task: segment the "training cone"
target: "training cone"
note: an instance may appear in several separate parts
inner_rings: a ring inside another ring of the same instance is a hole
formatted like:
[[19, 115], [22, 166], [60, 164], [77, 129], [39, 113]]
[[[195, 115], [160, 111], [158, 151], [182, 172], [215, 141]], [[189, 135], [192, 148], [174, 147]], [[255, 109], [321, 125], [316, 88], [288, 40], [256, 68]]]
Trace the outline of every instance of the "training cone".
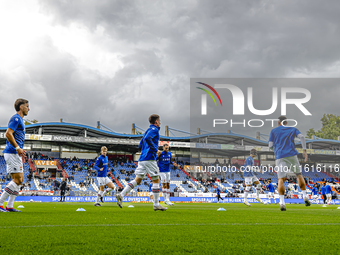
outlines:
[[227, 210], [223, 208], [219, 208], [219, 209], [216, 210], [218, 211], [225, 211]]
[[129, 205], [128, 208], [134, 208], [134, 206], [133, 205]]
[[75, 211], [87, 211], [83, 208], [79, 208]]
[[24, 208], [24, 206], [22, 205], [20, 205], [16, 208]]

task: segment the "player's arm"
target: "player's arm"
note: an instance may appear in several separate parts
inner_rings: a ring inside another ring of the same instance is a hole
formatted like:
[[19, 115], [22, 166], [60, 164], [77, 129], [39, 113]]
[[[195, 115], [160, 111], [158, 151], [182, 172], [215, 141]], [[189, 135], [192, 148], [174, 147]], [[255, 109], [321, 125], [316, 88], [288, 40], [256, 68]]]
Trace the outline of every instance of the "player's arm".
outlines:
[[297, 128], [296, 131], [296, 136], [300, 139], [303, 151], [303, 156], [305, 160], [306, 163], [308, 159], [308, 157], [306, 149], [306, 141], [304, 135], [303, 136]]
[[268, 145], [270, 150], [274, 150], [274, 143], [273, 145], [274, 137], [273, 133], [271, 130], [269, 140], [269, 144]]
[[172, 164], [177, 168], [178, 168], [178, 164], [177, 163], [172, 161], [172, 155], [170, 152], [170, 163]]
[[145, 138], [145, 140], [153, 151], [156, 153], [158, 152], [158, 143], [157, 146], [153, 143], [152, 139], [157, 135], [156, 131], [151, 130], [145, 137], [144, 140]]
[[94, 164], [94, 169], [98, 171], [103, 171], [103, 167], [101, 168], [100, 169], [101, 163], [102, 163], [100, 158], [99, 157], [96, 161], [95, 166]]
[[[247, 158], [244, 165], [243, 171], [246, 172], [250, 172], [252, 170], [252, 166], [251, 162], [249, 158]], [[240, 169], [241, 171], [241, 168]]]
[[14, 148], [16, 148], [17, 152], [19, 156], [23, 156], [25, 153], [25, 151], [18, 146], [17, 142], [16, 142], [13, 134], [14, 132], [15, 131], [10, 128], [9, 127], [6, 131], [6, 135], [5, 133], [7, 139]]

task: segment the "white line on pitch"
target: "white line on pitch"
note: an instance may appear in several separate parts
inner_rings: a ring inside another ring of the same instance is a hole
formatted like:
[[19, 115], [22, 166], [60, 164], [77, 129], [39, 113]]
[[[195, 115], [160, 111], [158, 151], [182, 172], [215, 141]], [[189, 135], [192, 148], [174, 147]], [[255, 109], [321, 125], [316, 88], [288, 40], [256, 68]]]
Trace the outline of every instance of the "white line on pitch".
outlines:
[[25, 228], [42, 228], [65, 227], [118, 227], [149, 226], [259, 226], [263, 225], [272, 226], [290, 226], [294, 225], [305, 226], [333, 226], [340, 225], [340, 223], [194, 223], [190, 224], [191, 223], [187, 224], [100, 224], [70, 225], [42, 225], [20, 226], [0, 226], [0, 229], [4, 229]]

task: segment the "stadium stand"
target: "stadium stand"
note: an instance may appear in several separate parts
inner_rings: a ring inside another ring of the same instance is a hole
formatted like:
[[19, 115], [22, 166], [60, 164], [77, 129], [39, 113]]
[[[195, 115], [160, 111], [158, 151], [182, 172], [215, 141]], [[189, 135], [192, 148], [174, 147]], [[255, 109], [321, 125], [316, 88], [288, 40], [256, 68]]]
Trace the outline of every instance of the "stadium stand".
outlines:
[[[20, 194], [32, 195], [31, 194], [39, 191], [39, 195], [57, 194], [58, 190], [58, 184], [62, 181], [62, 177], [68, 179], [69, 191], [71, 195], [95, 195], [98, 190], [98, 184], [95, 171], [93, 169], [94, 160], [73, 158], [74, 159], [59, 158], [54, 159], [59, 162], [57, 170], [60, 174], [59, 177], [52, 178], [47, 174], [39, 173], [31, 158], [24, 165], [24, 185]], [[218, 186], [226, 196], [235, 197], [244, 192], [244, 183], [242, 175], [238, 167], [236, 172], [229, 171], [222, 173], [207, 173], [203, 177], [196, 179], [181, 167], [179, 170], [172, 166], [171, 177], [170, 191], [173, 195], [180, 192], [187, 193], [214, 193]], [[134, 177], [134, 170], [137, 166], [137, 162], [125, 162], [109, 160], [109, 171], [108, 176], [112, 179], [117, 191], [125, 187]], [[337, 178], [330, 173], [318, 172], [304, 169], [303, 174], [306, 180], [309, 193], [315, 183], [321, 184], [327, 180], [332, 182], [332, 188], [335, 193], [339, 194], [339, 182]], [[275, 171], [260, 173], [255, 173], [263, 186], [262, 194], [267, 194], [266, 186], [267, 180], [270, 178], [275, 186], [277, 182]], [[285, 184], [288, 196], [295, 197], [301, 196], [301, 191], [294, 178], [290, 178]], [[6, 186], [9, 181], [6, 171], [6, 164], [3, 156], [0, 156], [0, 181], [2, 190]], [[135, 187], [134, 192], [148, 192], [150, 182], [150, 178], [145, 178], [142, 182], [140, 186]], [[116, 192], [112, 192], [107, 196], [111, 196]], [[255, 187], [252, 191], [255, 193]]]

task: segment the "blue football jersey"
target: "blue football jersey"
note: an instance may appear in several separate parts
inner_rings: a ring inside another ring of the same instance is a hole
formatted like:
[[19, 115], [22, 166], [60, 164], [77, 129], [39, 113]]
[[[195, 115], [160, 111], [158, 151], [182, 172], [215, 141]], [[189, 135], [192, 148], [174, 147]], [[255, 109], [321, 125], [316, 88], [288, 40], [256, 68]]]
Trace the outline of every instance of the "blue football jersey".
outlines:
[[270, 192], [274, 192], [275, 191], [275, 187], [274, 186], [272, 183], [269, 183], [267, 186], [268, 191]]
[[313, 196], [314, 195], [317, 195], [318, 193], [318, 189], [315, 187], [314, 187], [311, 192]]
[[249, 155], [245, 161], [243, 175], [243, 177], [250, 177], [254, 176], [254, 173], [252, 168], [254, 165], [255, 164], [254, 159], [250, 156]]
[[[94, 169], [97, 170], [97, 177], [107, 177], [108, 165], [108, 157], [106, 156], [100, 155], [97, 159], [95, 165], [94, 164]], [[103, 168], [103, 169], [101, 172], [100, 169]]]
[[172, 160], [172, 156], [171, 152], [167, 152], [163, 151], [162, 152], [159, 157], [158, 165], [160, 172], [170, 172], [170, 165], [173, 164]]
[[[23, 149], [24, 144], [25, 140], [25, 126], [24, 122], [22, 118], [19, 114], [16, 114], [11, 117], [11, 118], [8, 125], [8, 128], [12, 129], [14, 131], [13, 135], [15, 140], [20, 148]], [[10, 144], [10, 143], [7, 139], [5, 150], [4, 148], [3, 153], [17, 154], [17, 152], [14, 146]]]
[[294, 127], [279, 126], [271, 130], [269, 140], [269, 142], [273, 142], [275, 157], [275, 159], [278, 159], [297, 155], [299, 154], [297, 150], [295, 148], [294, 138], [298, 136], [300, 133], [300, 131]]

